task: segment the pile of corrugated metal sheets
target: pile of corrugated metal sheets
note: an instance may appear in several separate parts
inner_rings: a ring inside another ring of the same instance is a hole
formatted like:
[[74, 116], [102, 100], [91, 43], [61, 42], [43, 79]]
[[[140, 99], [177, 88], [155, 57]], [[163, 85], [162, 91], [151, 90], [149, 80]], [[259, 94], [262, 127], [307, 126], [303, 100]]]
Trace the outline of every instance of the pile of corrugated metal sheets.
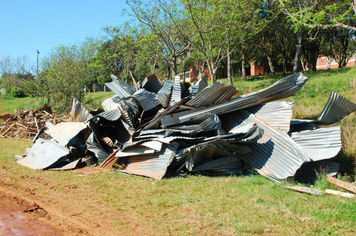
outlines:
[[[238, 92], [237, 88], [219, 82], [209, 86], [205, 77], [193, 84], [188, 84], [176, 77], [172, 80], [161, 80], [152, 74], [134, 87], [112, 75], [112, 83], [105, 83], [116, 95], [105, 100], [102, 105], [103, 109], [90, 112], [74, 98], [71, 114], [71, 122], [54, 125], [49, 124], [46, 133], [54, 138], [49, 141], [38, 139], [25, 157], [17, 162], [35, 169], [59, 168], [85, 156], [91, 156], [100, 162], [102, 168], [110, 168], [115, 164], [120, 172], [156, 179], [160, 179], [168, 175], [176, 175], [182, 172], [216, 175], [242, 174], [251, 169], [272, 180], [279, 181], [310, 174], [314, 175], [314, 170], [322, 168], [330, 173], [337, 173], [338, 163], [330, 161], [342, 149], [340, 126], [322, 127], [336, 122], [356, 110], [356, 104], [333, 92], [317, 120], [292, 120], [292, 111], [294, 103], [280, 100], [293, 95], [306, 83], [307, 79], [301, 72], [289, 76], [264, 89], [252, 93], [234, 97]], [[56, 151], [57, 155], [48, 149]]]

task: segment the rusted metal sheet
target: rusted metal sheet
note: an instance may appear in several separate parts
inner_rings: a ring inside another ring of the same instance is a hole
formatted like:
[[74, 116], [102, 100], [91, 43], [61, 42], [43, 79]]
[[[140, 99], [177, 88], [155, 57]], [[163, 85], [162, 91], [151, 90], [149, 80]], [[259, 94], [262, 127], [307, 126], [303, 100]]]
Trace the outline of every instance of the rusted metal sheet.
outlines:
[[37, 139], [33, 146], [31, 148], [29, 152], [26, 157], [17, 161], [21, 165], [34, 169], [44, 169], [49, 167], [55, 163], [61, 158], [70, 155], [69, 149], [66, 148], [53, 141], [49, 140]]
[[356, 104], [352, 102], [344, 97], [334, 92], [331, 92], [329, 99], [323, 110], [317, 119], [318, 123], [325, 125], [328, 125], [336, 123], [347, 115], [355, 111], [356, 111]]
[[354, 184], [348, 183], [346, 182], [331, 176], [328, 176], [327, 179], [329, 182], [340, 187], [349, 191], [353, 193], [356, 193], [356, 185]]
[[334, 126], [336, 127], [322, 128], [311, 130], [307, 130], [299, 132], [295, 132], [291, 133], [291, 137], [303, 150], [310, 158], [312, 161], [316, 161], [333, 158], [340, 152], [342, 146], [341, 135], [341, 131], [339, 126]]
[[126, 170], [121, 170], [121, 172], [147, 177], [158, 180], [162, 178], [166, 173], [168, 167], [172, 161], [178, 149], [179, 145], [178, 143], [172, 143], [162, 148], [164, 149], [161, 152], [149, 155], [141, 156], [130, 157], [128, 163]]

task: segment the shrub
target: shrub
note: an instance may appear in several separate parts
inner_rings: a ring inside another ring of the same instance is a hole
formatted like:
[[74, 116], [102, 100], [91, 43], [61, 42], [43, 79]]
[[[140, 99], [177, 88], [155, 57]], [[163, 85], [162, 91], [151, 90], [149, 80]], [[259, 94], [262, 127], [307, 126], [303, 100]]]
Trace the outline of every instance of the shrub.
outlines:
[[11, 88], [10, 95], [13, 97], [25, 97], [25, 94], [23, 90], [17, 87], [13, 86]]

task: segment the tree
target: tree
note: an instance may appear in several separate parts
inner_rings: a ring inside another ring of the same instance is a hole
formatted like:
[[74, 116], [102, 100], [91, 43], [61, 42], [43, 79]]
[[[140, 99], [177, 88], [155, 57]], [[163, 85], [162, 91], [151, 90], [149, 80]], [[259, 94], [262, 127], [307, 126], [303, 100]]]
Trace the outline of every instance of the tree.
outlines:
[[[292, 20], [296, 23], [295, 27], [299, 27], [303, 26], [309, 28], [316, 28], [320, 27], [325, 29], [326, 28], [342, 27], [348, 30], [356, 31], [355, 21], [356, 17], [356, 0], [345, 0], [323, 1], [313, 0], [309, 1], [303, 0], [294, 1], [288, 0], [279, 0], [280, 5], [282, 9], [289, 17]], [[297, 2], [297, 4], [291, 4], [291, 2]]]
[[83, 55], [79, 48], [76, 44], [72, 46], [59, 46], [53, 50], [50, 57], [45, 59], [42, 67], [43, 71], [41, 75], [42, 87], [47, 89], [43, 91], [48, 99], [48, 103], [53, 100], [53, 108], [60, 112], [67, 111], [70, 109], [71, 103], [73, 98], [78, 98], [80, 101], [83, 97], [86, 80], [88, 73], [85, 66], [86, 62], [81, 55]]
[[184, 16], [184, 12], [178, 2], [173, 0], [150, 0], [143, 4], [142, 1], [137, 0], [133, 1], [125, 1], [130, 6], [133, 13], [136, 18], [142, 25], [142, 27], [146, 27], [155, 35], [159, 38], [159, 43], [161, 44], [163, 52], [160, 56], [160, 60], [165, 61], [172, 69], [173, 74], [172, 77], [177, 73], [178, 65], [179, 61], [182, 61], [187, 54], [192, 42], [191, 34], [186, 32], [188, 29]]

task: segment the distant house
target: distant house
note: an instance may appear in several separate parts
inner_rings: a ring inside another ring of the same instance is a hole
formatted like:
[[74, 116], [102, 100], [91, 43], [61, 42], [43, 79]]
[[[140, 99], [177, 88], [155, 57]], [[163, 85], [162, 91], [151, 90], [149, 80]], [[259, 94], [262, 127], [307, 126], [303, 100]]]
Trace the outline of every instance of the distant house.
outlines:
[[[317, 70], [322, 70], [335, 69], [339, 68], [338, 64], [335, 60], [335, 59], [327, 57], [328, 56], [320, 56], [317, 61]], [[349, 59], [347, 64], [346, 67], [354, 67], [355, 65], [355, 57], [351, 57], [353, 58]]]

